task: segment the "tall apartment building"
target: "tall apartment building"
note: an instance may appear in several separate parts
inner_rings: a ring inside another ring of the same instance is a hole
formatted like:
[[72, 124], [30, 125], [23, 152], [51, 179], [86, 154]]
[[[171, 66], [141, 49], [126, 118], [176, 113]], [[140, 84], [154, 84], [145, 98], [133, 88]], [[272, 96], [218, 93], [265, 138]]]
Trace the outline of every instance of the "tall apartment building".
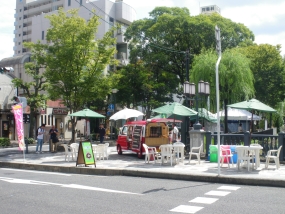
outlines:
[[220, 8], [216, 5], [209, 5], [211, 6], [206, 6], [200, 7], [200, 14], [204, 14], [208, 15], [209, 14], [216, 13], [221, 14], [221, 12]]
[[[40, 41], [46, 44], [46, 35], [47, 31], [50, 26], [49, 21], [45, 16], [53, 14], [61, 7], [66, 11], [72, 9], [79, 9], [78, 15], [88, 21], [94, 15], [92, 10], [95, 10], [95, 14], [101, 18], [97, 33], [95, 37], [100, 39], [115, 23], [120, 23], [122, 27], [114, 35], [117, 39], [117, 53], [115, 57], [123, 64], [127, 64], [128, 60], [128, 48], [123, 36], [124, 30], [136, 19], [136, 13], [134, 9], [121, 0], [34, 0], [16, 0], [15, 18], [14, 27], [15, 25], [14, 36], [14, 56], [9, 58], [5, 58], [0, 61], [0, 67], [13, 67], [15, 72], [2, 75], [20, 78], [26, 82], [30, 82], [34, 80], [25, 73], [24, 63], [31, 61], [31, 55], [27, 49], [23, 46], [23, 42], [35, 42]], [[61, 123], [65, 124], [61, 131], [66, 138], [72, 137], [67, 125], [70, 119], [66, 116], [68, 112], [66, 107], [61, 104], [60, 101], [47, 101], [47, 109], [40, 111], [37, 117], [37, 126], [42, 123], [46, 123], [48, 126], [55, 125], [59, 128]], [[7, 137], [7, 133], [2, 131], [4, 126], [9, 129], [9, 135], [11, 139], [15, 139], [16, 135], [15, 130], [15, 125], [11, 111], [11, 98], [6, 94], [0, 93], [0, 136]], [[25, 135], [26, 137], [29, 125], [25, 123]], [[23, 93], [22, 89], [16, 90], [20, 97]]]
[[[101, 17], [101, 22], [96, 37], [101, 39], [105, 33], [116, 23], [120, 23], [123, 28], [116, 32], [117, 42], [117, 48], [118, 52], [117, 57], [118, 59], [127, 60], [127, 44], [124, 40], [123, 32], [134, 20], [136, 17], [136, 12], [132, 7], [124, 3], [123, 0], [117, 0], [113, 2], [109, 0], [57, 0], [17, 0], [14, 27], [15, 25], [14, 36], [14, 56], [20, 55], [29, 51], [23, 46], [23, 42], [36, 42], [39, 40], [43, 43], [45, 43], [45, 39], [48, 27], [50, 27], [49, 22], [44, 16], [49, 15], [56, 12], [61, 6], [65, 10], [79, 8], [79, 16], [87, 20], [94, 15], [91, 10], [95, 9], [97, 15]], [[122, 61], [123, 64], [126, 61]]]

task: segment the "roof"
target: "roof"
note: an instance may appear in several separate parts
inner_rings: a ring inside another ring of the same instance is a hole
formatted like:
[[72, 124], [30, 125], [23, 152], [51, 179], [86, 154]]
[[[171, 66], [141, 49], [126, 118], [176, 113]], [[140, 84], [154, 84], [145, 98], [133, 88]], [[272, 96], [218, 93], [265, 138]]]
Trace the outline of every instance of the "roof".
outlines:
[[30, 53], [26, 53], [18, 56], [13, 57], [5, 58], [0, 61], [0, 67], [5, 67], [17, 64], [22, 64], [28, 61], [31, 55]]

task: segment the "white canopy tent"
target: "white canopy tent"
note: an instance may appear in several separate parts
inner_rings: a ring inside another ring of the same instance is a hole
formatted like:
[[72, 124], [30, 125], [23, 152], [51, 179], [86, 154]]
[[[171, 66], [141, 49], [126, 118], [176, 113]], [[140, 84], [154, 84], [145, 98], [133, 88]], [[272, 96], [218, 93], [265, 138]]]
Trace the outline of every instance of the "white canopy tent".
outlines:
[[[228, 107], [228, 112], [227, 110], [228, 116], [228, 120], [251, 120], [251, 119], [253, 115], [253, 120], [261, 120], [261, 117], [257, 115], [253, 114], [252, 116], [252, 113], [246, 110], [240, 109], [236, 109]], [[219, 112], [219, 114], [221, 119], [224, 119], [225, 115], [225, 111], [223, 110]], [[217, 113], [215, 115], [217, 118]]]

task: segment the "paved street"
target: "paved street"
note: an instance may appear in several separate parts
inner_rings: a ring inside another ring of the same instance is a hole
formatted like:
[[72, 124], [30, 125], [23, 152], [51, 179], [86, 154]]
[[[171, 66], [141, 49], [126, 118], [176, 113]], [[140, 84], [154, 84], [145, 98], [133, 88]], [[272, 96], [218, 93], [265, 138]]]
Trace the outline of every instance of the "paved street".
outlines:
[[227, 185], [203, 182], [180, 181], [174, 180], [133, 177], [84, 175], [76, 174], [56, 173], [2, 168], [0, 171], [0, 178], [1, 198], [0, 209], [2, 214], [19, 213], [93, 213], [121, 213], [190, 213], [202, 213], [206, 214], [219, 213], [270, 213], [283, 214], [285, 210], [285, 206], [283, 202], [285, 197], [285, 192], [283, 188], [265, 187], [238, 185]]

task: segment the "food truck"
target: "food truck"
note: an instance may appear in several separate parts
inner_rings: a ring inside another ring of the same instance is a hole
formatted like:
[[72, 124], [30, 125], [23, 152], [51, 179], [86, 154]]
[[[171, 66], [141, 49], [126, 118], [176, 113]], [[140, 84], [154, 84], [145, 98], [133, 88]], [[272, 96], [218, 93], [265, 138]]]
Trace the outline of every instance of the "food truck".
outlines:
[[118, 138], [116, 142], [117, 152], [120, 155], [125, 151], [136, 153], [140, 159], [145, 153], [143, 146], [144, 142], [148, 146], [155, 147], [159, 148], [160, 145], [167, 144], [170, 142], [169, 135], [169, 125], [173, 123], [182, 123], [178, 120], [161, 118], [159, 119], [150, 119], [146, 121], [135, 121], [127, 122], [122, 128], [119, 133]]

